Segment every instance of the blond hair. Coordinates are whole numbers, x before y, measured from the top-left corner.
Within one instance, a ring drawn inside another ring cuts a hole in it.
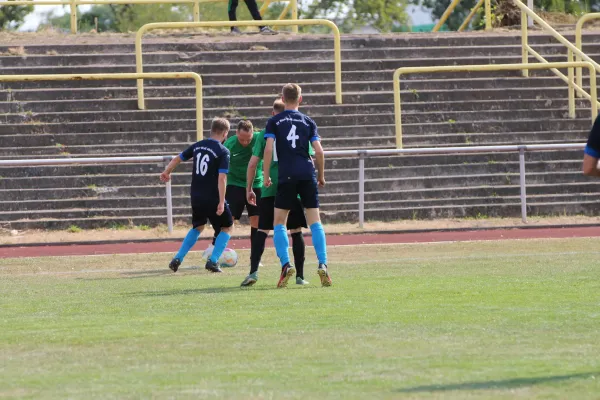
[[[284,111],[285,110],[285,106],[284,102],[280,99],[278,99],[274,101],[273,106],[273,111],[277,113],[280,113]]]
[[[211,133],[214,134],[219,134],[225,132],[229,132],[230,128],[230,124],[228,120],[226,118],[216,117],[212,120],[211,129]]]
[[[282,92],[283,101],[287,104],[290,103],[294,104],[298,103],[301,96],[301,89],[299,85],[291,83],[288,83],[283,87]]]

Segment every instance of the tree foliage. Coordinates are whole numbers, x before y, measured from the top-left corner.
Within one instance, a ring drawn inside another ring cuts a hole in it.
[[[408,0],[313,0],[306,8],[303,18],[326,18],[333,19],[343,32],[347,32],[352,31],[352,29],[368,25],[372,26],[383,32],[390,32],[395,24],[403,24],[407,22],[408,18],[406,11]]]
[[[98,25],[98,32],[128,32],[135,31],[144,24],[154,22],[190,21],[192,18],[191,6],[186,5],[153,4],[151,5],[95,5],[89,10],[78,15],[78,30],[83,32],[92,30],[96,28],[96,17]],[[39,26],[42,28],[50,26],[66,30],[70,29],[70,15],[66,14],[58,16],[51,14],[47,15],[45,21]]]
[[[19,28],[23,23],[26,16],[33,11],[33,6],[0,6],[0,30],[10,30]]]
[[[579,14],[592,11],[600,11],[600,0],[584,0],[580,1],[574,0],[534,0],[534,7],[537,9],[550,12],[560,12],[572,14]],[[477,0],[462,0],[450,16],[446,23],[450,30],[457,30],[471,10],[477,4]],[[412,4],[419,5],[432,11],[432,15],[435,19],[439,19],[443,14],[453,0],[411,0]],[[492,7],[500,13],[508,6],[512,7],[512,0],[492,0]],[[475,26],[481,27],[476,21]]]

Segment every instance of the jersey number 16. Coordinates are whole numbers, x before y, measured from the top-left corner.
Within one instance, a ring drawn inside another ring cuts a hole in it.
[[[209,155],[205,154],[201,157],[200,158],[200,154],[199,154],[196,159],[196,174],[204,176],[206,173],[208,169],[208,163],[210,159]]]

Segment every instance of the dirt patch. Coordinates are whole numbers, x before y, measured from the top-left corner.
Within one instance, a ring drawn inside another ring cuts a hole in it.
[[[387,222],[366,222],[363,229],[359,228],[357,223],[333,224],[327,224],[325,228],[328,234],[359,233],[365,233],[385,231],[400,231],[464,229],[503,227],[543,226],[566,225],[579,225],[600,224],[600,217],[558,217],[548,218],[532,217],[527,224],[523,224],[519,218],[461,219],[446,219],[426,221],[418,220],[407,220]],[[156,239],[182,239],[188,232],[190,226],[176,226],[172,235],[168,233],[166,226],[160,226],[155,228],[143,229],[138,227],[118,229],[106,229],[84,230],[78,232],[33,230],[29,231],[10,231],[6,229],[0,229],[0,244],[55,243],[87,242],[94,241],[125,241]],[[250,226],[237,224],[233,236],[248,237],[250,233]],[[209,228],[201,236],[210,238],[214,232]]]

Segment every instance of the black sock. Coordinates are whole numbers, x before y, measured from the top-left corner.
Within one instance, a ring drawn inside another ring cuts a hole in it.
[[[293,250],[294,260],[296,271],[296,276],[299,278],[304,279],[303,271],[305,258],[305,244],[302,232],[296,232],[291,235],[292,239],[292,246]]]
[[[251,241],[251,265],[250,274],[257,272],[258,270],[261,259],[264,252],[266,240],[268,235],[264,232],[256,230],[254,237]]]
[[[214,228],[214,232],[212,242],[213,247],[215,244],[216,239],[219,234],[221,230],[220,227],[212,227]]]
[[[252,243],[254,242],[256,235],[257,231],[258,233],[258,228],[251,227],[251,232],[250,236],[251,244],[250,258],[252,259]]]

